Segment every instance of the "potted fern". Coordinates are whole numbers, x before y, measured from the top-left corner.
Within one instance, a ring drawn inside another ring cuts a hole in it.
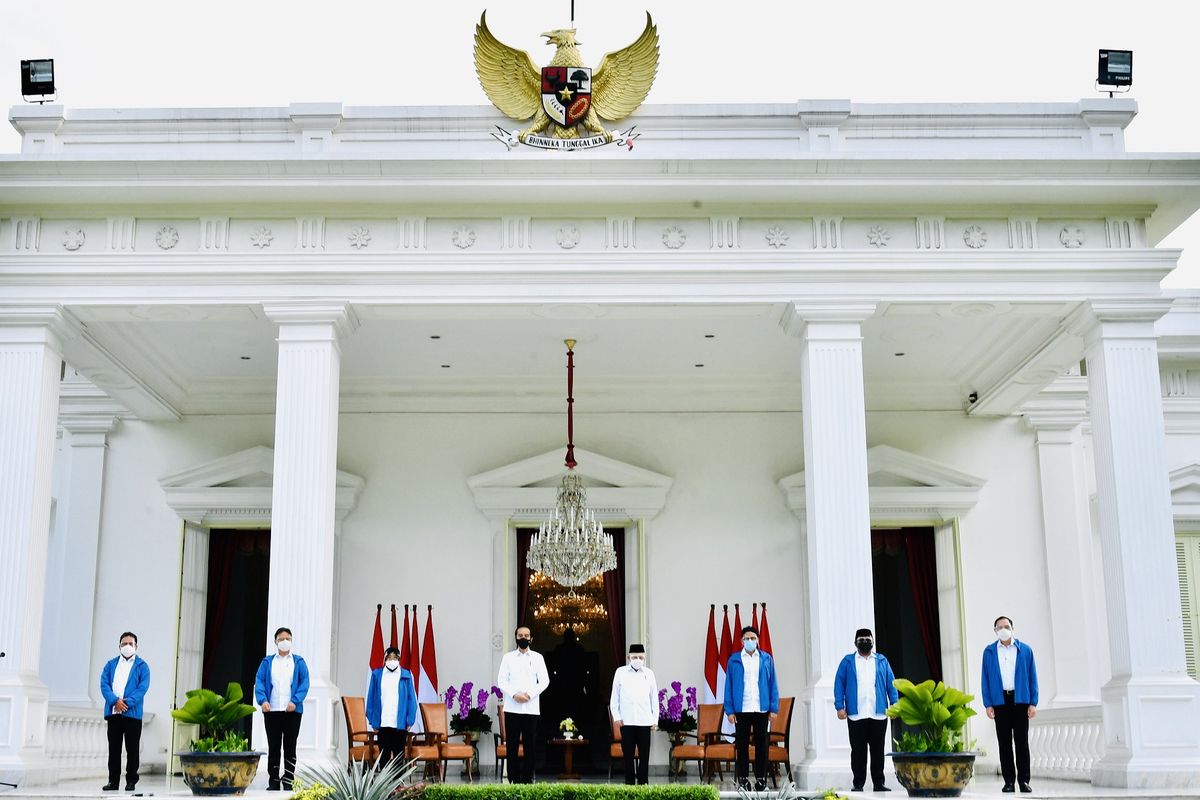
[[[968,719],[977,713],[968,705],[975,697],[931,679],[917,685],[906,679],[898,679],[893,682],[900,695],[899,701],[887,709],[888,718],[899,720],[914,730],[906,731],[895,741],[895,752],[891,752],[898,780],[913,797],[958,797],[972,777],[975,754],[965,740],[963,730]]]
[[[187,691],[185,705],[171,712],[173,718],[181,723],[198,725],[200,737],[191,741],[191,751],[178,752],[185,782],[195,795],[241,795],[254,779],[262,753],[250,750],[247,738],[234,729],[235,723],[255,713],[255,707],[242,702],[243,692],[239,682],[230,682],[224,696],[203,688]]]

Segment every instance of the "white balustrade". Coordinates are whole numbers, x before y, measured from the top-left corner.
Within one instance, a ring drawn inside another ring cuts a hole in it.
[[[1096,705],[1040,710],[1030,722],[1029,737],[1032,773],[1034,777],[1071,780],[1090,781],[1093,766],[1103,755],[1101,706]]]
[[[74,778],[103,777],[107,776],[107,724],[100,709],[51,705],[49,709],[46,733],[46,754],[52,765],[59,780]],[[147,713],[142,721],[144,725],[151,723],[155,715]],[[143,758],[141,773],[145,775],[148,766]]]

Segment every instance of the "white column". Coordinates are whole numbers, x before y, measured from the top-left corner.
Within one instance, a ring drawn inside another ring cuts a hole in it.
[[[1093,555],[1088,494],[1080,420],[1070,416],[1032,414],[1026,417],[1036,433],[1039,466],[1044,545],[1046,556],[1052,638],[1053,671],[1042,669],[1042,704],[1057,707],[1091,704],[1099,702],[1095,612],[1090,600],[1093,595],[1092,572]]]
[[[99,698],[98,686],[94,679],[93,636],[99,640],[102,654],[114,652],[120,631],[95,631],[93,621],[107,436],[118,423],[114,414],[64,416],[60,421],[63,431],[61,481],[55,515],[55,530],[51,532],[45,597],[44,644],[41,655],[41,674],[56,705],[92,707]]]
[[[44,752],[49,694],[38,673],[42,628],[53,459],[55,449],[62,339],[73,329],[60,308],[49,307],[37,309],[0,307],[0,446],[0,590],[0,702],[0,780],[26,784],[50,780],[53,775]]]
[[[335,497],[340,367],[340,339],[354,330],[358,323],[349,305],[339,303],[300,303],[263,306],[268,316],[279,324],[279,349],[271,524],[270,583],[268,605],[268,637],[281,625],[292,629],[297,653],[305,658],[310,670],[310,690],[306,700],[298,748],[298,761],[308,765],[335,763],[339,692],[331,681],[335,527]]]
[[[1154,323],[1169,307],[1169,301],[1124,304],[1091,305],[1090,318],[1080,320],[1085,331],[1098,506],[1106,591],[1111,679],[1102,689],[1104,756],[1091,772],[1094,784],[1132,788],[1200,786],[1200,685],[1186,675],[1165,441],[1157,347]]]
[[[833,682],[839,660],[852,648],[854,631],[860,627],[874,627],[870,540],[870,513],[867,470],[861,322],[874,312],[874,304],[813,305],[792,304],[781,322],[786,331],[802,340],[801,360],[806,511],[804,523],[807,573],[808,643],[807,685],[801,696],[809,738],[806,754],[795,758],[800,786],[812,789],[849,781],[849,748],[845,723],[837,719],[833,703]]]

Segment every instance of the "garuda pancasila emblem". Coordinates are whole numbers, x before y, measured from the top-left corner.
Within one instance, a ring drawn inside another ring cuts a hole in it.
[[[638,39],[625,48],[606,54],[594,70],[584,65],[573,29],[557,29],[540,34],[557,48],[548,66],[539,69],[529,54],[502,43],[488,29],[485,11],[476,27],[474,55],[478,78],[489,99],[505,115],[517,121],[532,120],[531,124],[520,132],[501,129],[492,135],[511,148],[520,142],[544,148],[565,150],[582,149],[616,141],[632,147],[633,131],[606,131],[600,120],[614,122],[624,119],[643,103],[655,79],[659,55],[657,30],[648,12],[645,27]]]

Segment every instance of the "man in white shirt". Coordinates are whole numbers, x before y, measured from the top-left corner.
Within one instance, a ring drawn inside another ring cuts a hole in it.
[[[1023,793],[1033,792],[1030,783],[1030,755],[1028,741],[1029,720],[1036,716],[1036,707],[1039,701],[1039,687],[1033,650],[1028,644],[1015,638],[1012,619],[1003,615],[994,620],[994,631],[998,640],[985,647],[981,675],[983,702],[988,717],[995,721],[1003,782],[1002,792],[1009,793],[1016,791],[1015,781]]]
[[[609,708],[615,725],[619,726],[625,770],[625,785],[635,785],[635,748],[637,753],[636,780],[637,785],[648,785],[648,773],[651,732],[657,729],[658,715],[658,688],[654,674],[646,665],[645,646],[633,643],[628,650],[628,664],[618,668],[615,672]]]
[[[874,651],[873,635],[869,628],[861,628],[856,631],[854,640],[856,652],[845,655],[839,664],[834,683],[834,700],[838,718],[848,720],[848,729],[851,751],[852,791],[863,791],[867,774],[868,749],[874,791],[891,791],[885,784],[884,761],[887,727],[886,708],[899,700],[893,671],[886,657]]]
[[[536,741],[537,722],[540,715],[540,695],[549,686],[549,676],[543,656],[530,649],[532,638],[531,629],[521,625],[515,631],[517,649],[506,653],[502,658],[496,684],[503,691],[506,741],[508,752],[508,770],[511,783],[532,783]]]
[[[102,787],[104,791],[116,791],[119,787],[121,747],[124,743],[127,758],[125,791],[135,790],[138,780],[139,760],[144,698],[149,687],[150,673],[147,663],[136,654],[138,641],[136,634],[126,631],[119,638],[119,655],[107,662],[101,674],[100,687],[104,702],[104,717],[106,721],[109,750],[108,769],[109,781]]]
[[[730,656],[726,666],[726,681],[723,708],[728,720],[735,724],[735,777],[738,787],[749,791],[749,751],[752,741],[755,749],[755,791],[763,791],[766,786],[766,774],[768,762],[769,725],[779,714],[779,695],[774,660],[768,652],[758,650],[758,631],[753,625],[742,628],[742,649]]]

